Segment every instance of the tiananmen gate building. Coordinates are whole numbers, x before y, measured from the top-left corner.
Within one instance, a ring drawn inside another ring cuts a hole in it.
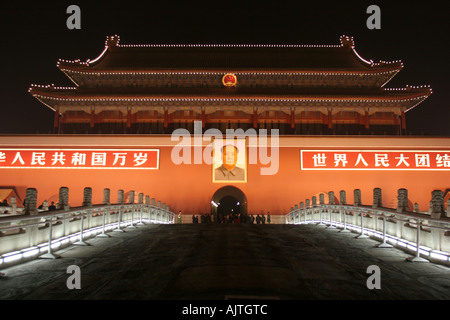
[[[55,112],[53,134],[1,136],[0,141],[0,168],[2,185],[15,188],[20,195],[28,186],[38,189],[38,201],[57,201],[58,189],[63,185],[70,189],[70,206],[80,206],[83,200],[83,187],[93,188],[93,203],[102,203],[102,189],[110,187],[113,201],[117,190],[141,192],[168,204],[173,212],[182,211],[185,222],[190,222],[191,216],[212,213],[215,217],[237,211],[246,214],[271,214],[275,223],[284,221],[283,215],[295,204],[322,193],[347,191],[349,203],[354,189],[360,189],[363,203],[371,204],[373,188],[383,189],[383,205],[393,207],[398,188],[407,188],[410,206],[417,202],[421,211],[427,211],[432,191],[438,189],[445,191],[450,188],[450,138],[407,137],[405,114],[428,98],[432,92],[429,86],[388,88],[388,83],[403,67],[402,61],[376,62],[366,60],[357,53],[352,37],[342,36],[338,45],[188,45],[122,45],[117,36],[107,37],[103,52],[95,60],[79,61],[59,60],[57,66],[74,84],[71,88],[51,85],[31,85],[29,92],[44,105]]]

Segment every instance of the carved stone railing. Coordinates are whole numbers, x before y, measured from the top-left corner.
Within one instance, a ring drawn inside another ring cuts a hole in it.
[[[414,211],[409,211],[407,189],[398,189],[398,203],[397,208],[383,208],[381,200],[381,189],[375,188],[373,192],[373,205],[365,205],[361,204],[361,193],[359,189],[354,190],[354,205],[347,204],[345,191],[340,191],[340,201],[337,205],[332,191],[328,193],[329,204],[324,204],[324,194],[319,194],[319,205],[316,197],[312,197],[312,203],[306,198],[306,204],[300,201],[300,206],[295,205],[285,217],[286,224],[316,224],[320,226],[325,226],[329,229],[341,229],[340,232],[356,232],[360,234],[355,238],[364,238],[371,237],[381,241],[378,247],[390,247],[395,246],[415,253],[415,257],[411,257],[410,261],[432,261],[450,263],[450,199],[446,211],[444,205],[444,193],[440,190],[433,191],[429,211],[425,213],[418,212],[418,205],[414,204]]]
[[[146,196],[140,193],[137,204],[134,199],[134,191],[130,192],[129,203],[124,203],[123,190],[118,190],[118,204],[110,204],[110,189],[104,189],[103,203],[96,205],[92,204],[92,188],[84,188],[83,203],[81,207],[69,208],[68,193],[65,187],[60,188],[60,200],[55,210],[44,210],[36,208],[37,193],[35,189],[27,189],[25,205],[21,214],[0,217],[0,268],[15,264],[38,257],[47,258],[56,258],[54,251],[70,245],[88,245],[85,240],[92,237],[109,237],[108,232],[123,232],[127,229],[133,229],[146,223],[173,224],[175,220],[175,215],[166,204]]]

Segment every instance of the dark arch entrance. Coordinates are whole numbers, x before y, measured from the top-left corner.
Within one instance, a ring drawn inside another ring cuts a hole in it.
[[[247,214],[247,200],[245,195],[239,188],[232,186],[226,186],[217,190],[214,194],[211,200],[211,214],[214,218],[214,221],[219,222],[223,219],[228,219],[232,217],[232,216],[245,215]]]

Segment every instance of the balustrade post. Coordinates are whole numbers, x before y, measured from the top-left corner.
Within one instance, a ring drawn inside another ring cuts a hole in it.
[[[444,193],[441,189],[432,191],[432,196],[430,208],[431,219],[441,219],[445,217],[444,197]],[[440,251],[441,249],[441,237],[442,231],[431,227],[432,245],[432,249]],[[429,226],[439,227],[441,223],[432,221]]]
[[[393,246],[387,243],[386,242],[386,218],[384,213],[382,214],[383,218],[383,239],[381,244],[376,245],[376,247],[381,248],[392,248]]]
[[[114,232],[126,232],[120,228],[120,224],[121,224],[123,208],[124,200],[124,190],[120,189],[121,190],[118,190],[117,202],[120,206],[119,207],[119,215],[117,224],[117,228],[112,231]]]
[[[300,202],[300,209],[302,213],[304,218],[304,222],[306,223],[306,211],[304,207],[304,202]]]
[[[450,197],[447,201],[447,207],[446,214],[445,214],[447,218],[450,218]]]
[[[136,228],[133,223],[134,218],[134,214],[135,206],[134,207],[135,199],[135,191],[130,191],[129,196],[129,200],[132,205],[131,208],[131,224],[126,228],[131,229],[136,229]]]
[[[145,205],[144,207],[146,211],[148,219],[150,222],[151,224],[151,217],[150,213],[151,215],[150,201],[150,197],[151,196],[147,195],[145,197]]]
[[[315,208],[317,205],[317,198],[316,196],[312,196],[311,201],[311,205],[313,209],[313,211],[312,212],[314,216],[315,213]]]
[[[309,211],[311,211],[310,206],[310,199],[306,199],[305,201],[306,211],[306,216],[308,212]],[[311,222],[313,219],[312,212],[311,214],[311,220],[310,218]],[[305,218],[305,223],[306,221],[306,217]]]
[[[159,223],[161,223],[161,205],[162,205],[161,201],[158,201],[157,204],[157,216],[159,216],[159,220],[156,221]],[[179,213],[179,221],[180,219],[179,223],[181,223],[181,213]]]
[[[136,224],[140,226],[142,225],[146,225],[144,224],[142,219],[143,217],[143,209],[144,195],[143,193],[139,193],[138,197],[138,201],[140,214],[140,221]]]
[[[15,215],[17,212],[17,201],[15,196],[11,196],[10,200],[10,204],[12,209],[11,210],[13,215]]]
[[[52,246],[52,235],[53,217],[50,217],[49,223],[49,227],[48,246],[48,252],[42,255],[38,257],[40,258],[47,259],[55,259],[60,258],[60,256],[55,254],[53,254],[51,244]]]
[[[97,237],[102,238],[107,238],[111,236],[107,234],[105,232],[105,221],[106,215],[109,210],[109,208],[103,208],[102,213],[102,233],[97,235]],[[105,202],[105,197],[104,200]]]
[[[361,210],[360,212],[361,220],[361,233],[360,235],[355,237],[356,238],[360,239],[365,238],[369,238],[369,236],[364,234],[364,224],[363,220],[364,216],[364,211]]]
[[[84,226],[84,218],[85,212],[82,211],[81,213],[80,230],[80,240],[74,243],[74,245],[87,246],[89,246],[89,244],[85,242],[83,238]],[[89,212],[86,213],[89,214]]]
[[[48,201],[46,200],[44,200],[42,206],[42,210],[44,211],[48,211],[49,207],[48,205]]]
[[[320,193],[322,194],[319,194],[319,223],[316,225],[321,226],[325,226],[325,225],[322,221],[322,214],[324,202],[324,194]]]
[[[294,208],[292,207],[291,206],[290,211],[291,215],[293,219],[293,223],[294,225],[297,224],[298,218],[298,212],[294,211]]]
[[[421,220],[419,219],[417,219],[417,225],[416,244],[416,254],[414,257],[410,257],[406,259],[407,261],[414,262],[430,262],[427,259],[420,257],[420,238]]]
[[[117,224],[117,228],[112,231],[114,232],[126,232],[120,228],[121,218],[122,220],[123,205],[120,205],[119,208],[119,215]]]
[[[334,193],[335,192],[331,191],[328,193],[329,199],[329,205],[334,205],[335,203]],[[332,208],[329,208],[329,217],[330,223],[327,229],[337,229],[333,226],[332,219]]]
[[[341,219],[342,222],[342,216],[343,218],[344,228],[338,232],[346,233],[348,233],[351,231],[347,229],[346,228],[346,211],[345,209],[341,209],[340,211]],[[344,206],[347,205],[346,196],[346,192],[345,190],[341,190],[340,193],[340,204]]]
[[[344,228],[338,232],[345,233],[350,233],[351,231],[346,228],[346,210],[344,209],[342,210],[340,210],[341,215],[343,215],[343,220]]]
[[[159,222],[163,223],[164,221],[165,216],[166,204],[164,203],[162,203],[161,208],[162,206],[161,217],[161,221]]]
[[[153,217],[153,223],[157,222],[156,221],[156,210],[155,208],[156,204],[156,200],[157,199],[153,198],[151,200],[151,217]]]

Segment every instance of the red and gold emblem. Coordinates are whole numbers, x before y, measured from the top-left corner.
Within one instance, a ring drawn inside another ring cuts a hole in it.
[[[222,81],[223,85],[227,87],[235,87],[237,83],[237,79],[236,75],[230,73],[223,75]]]

